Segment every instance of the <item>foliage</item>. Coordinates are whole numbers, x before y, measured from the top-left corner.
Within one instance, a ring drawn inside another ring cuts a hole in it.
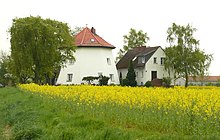
[[[19,78],[19,83],[26,83],[29,78],[33,79],[35,83],[46,83],[50,84],[54,83],[54,79],[57,77],[60,67],[64,65],[67,59],[74,59],[73,54],[74,48],[73,43],[73,39],[71,35],[70,30],[66,23],[61,22],[49,19],[43,19],[40,17],[34,17],[30,16],[25,18],[15,18],[13,21],[12,26],[9,31],[11,36],[11,57],[12,73]]]
[[[123,139],[152,139],[153,135],[155,140],[164,137],[164,139],[219,139],[220,135],[219,126],[220,126],[219,119],[220,95],[219,97],[220,88],[214,87],[193,87],[185,88],[181,87],[167,88],[121,87],[115,86],[87,86],[83,85],[75,86],[41,86],[34,84],[27,85],[18,85],[22,90],[31,91],[26,93],[33,97],[26,101],[36,99],[36,96],[43,100],[40,107],[31,102],[30,105],[39,115],[37,119],[42,117],[40,114],[48,115],[43,118],[48,118],[48,121],[43,120],[43,129],[46,121],[46,128],[43,132],[44,137],[50,135],[53,137],[57,134],[65,132],[73,133],[77,136],[75,138],[79,137],[81,133],[86,132],[87,129],[94,130],[85,134],[91,136],[90,139],[95,139],[94,134],[100,138],[100,130],[113,125],[113,130],[117,131],[119,127],[126,131],[120,131],[125,137],[129,132],[130,136]],[[8,106],[9,116],[14,116],[10,109],[14,107],[13,106]],[[39,110],[44,110],[45,106],[50,111],[43,113],[37,111]],[[27,115],[26,108],[24,108],[24,115]],[[81,132],[82,128],[86,128],[86,130]],[[15,105],[15,106],[17,111],[19,106]],[[75,129],[76,127],[78,132],[77,135]],[[25,94],[16,94],[20,96]],[[38,119],[34,122],[40,122]],[[29,107],[26,102],[25,106]],[[75,128],[69,130],[67,128]],[[26,116],[26,118],[32,118],[27,116]],[[51,130],[47,129],[54,128]]]
[[[83,27],[80,27],[76,26],[71,32],[71,33],[73,36],[77,34],[83,30]]]
[[[218,87],[220,87],[220,82],[217,82],[216,85]]]
[[[125,35],[123,36],[124,38],[124,42],[125,46],[124,44],[123,49],[120,49],[118,53],[118,55],[116,59],[116,60],[120,60],[125,54],[127,51],[136,47],[140,47],[144,45],[149,40],[149,36],[148,38],[147,33],[145,33],[141,30],[137,31],[135,29],[131,28],[128,34],[129,35]]]
[[[89,85],[90,84],[95,80],[98,80],[99,78],[100,77],[88,76],[87,77],[83,77],[82,81],[83,79],[83,81],[87,81]]]
[[[110,78],[106,76],[101,75],[99,78],[99,85],[103,86],[104,85],[108,85],[108,81]]]
[[[197,30],[188,24],[187,26],[176,25],[174,22],[171,27],[169,27],[167,31],[168,37],[167,35],[167,40],[170,44],[170,47],[166,48],[165,51],[166,56],[165,63],[165,69],[168,71],[169,75],[171,71],[174,71],[174,75],[178,78],[183,76],[186,80],[185,85],[186,88],[188,85],[188,76],[192,75],[195,76],[200,76],[205,75],[206,70],[207,71],[212,59],[212,55],[207,54],[203,51],[198,48],[199,42],[199,40],[197,40],[193,37],[193,33]]]
[[[126,78],[128,81],[128,86],[133,86],[131,87],[137,86],[136,76],[133,65],[132,60],[131,60],[129,64],[128,71]]]
[[[122,73],[120,71],[119,78],[120,85],[122,85],[123,80],[122,75]]]
[[[152,87],[153,86],[151,82],[152,81],[147,81],[144,86],[148,87]]]
[[[15,85],[16,81],[16,77],[11,74],[10,71],[10,56],[3,52],[1,52],[0,57],[0,84],[3,84],[5,86],[10,86]]]
[[[129,80],[127,79],[122,79],[122,86],[129,86]]]
[[[162,80],[163,86],[166,87],[170,87],[171,83],[171,78],[169,77],[164,77]]]

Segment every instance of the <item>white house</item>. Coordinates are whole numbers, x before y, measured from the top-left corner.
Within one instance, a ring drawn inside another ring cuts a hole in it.
[[[160,46],[154,47],[149,47],[144,46],[140,47],[137,47],[133,49],[128,51],[124,56],[116,65],[118,72],[119,76],[120,74],[122,75],[122,79],[125,79],[128,71],[128,66],[131,59],[133,61],[134,69],[136,73],[136,78],[138,86],[139,85],[144,85],[147,81],[151,81],[154,79],[161,79],[164,77],[168,77],[168,73],[164,68],[165,55],[164,51]]]
[[[83,77],[91,76],[95,76],[96,77],[101,75],[110,77],[108,83],[119,84],[119,80],[117,71],[115,63],[113,57],[112,53],[112,49],[115,49],[115,47],[107,42],[102,38],[98,35],[97,36],[96,31],[92,26],[91,30],[87,27],[80,32],[75,36],[75,41],[77,48],[74,56],[76,60],[77,61],[70,61],[68,62],[66,67],[62,68],[61,67],[60,73],[57,80],[57,84],[78,84],[85,83],[85,81],[82,81]]]

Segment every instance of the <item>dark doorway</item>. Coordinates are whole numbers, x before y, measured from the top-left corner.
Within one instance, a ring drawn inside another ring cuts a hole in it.
[[[151,71],[151,80],[158,78],[157,77],[157,71]]]

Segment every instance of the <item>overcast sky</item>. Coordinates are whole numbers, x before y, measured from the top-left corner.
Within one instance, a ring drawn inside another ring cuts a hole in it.
[[[104,38],[108,42],[117,47],[113,52],[115,57],[119,49],[123,47],[123,36],[129,32],[130,28],[134,28],[137,30],[142,30],[147,33],[151,40],[145,45],[150,46],[162,46],[163,49],[168,45],[166,41],[166,32],[169,26],[174,22],[177,24],[184,25],[190,24],[197,29],[195,36],[200,42],[200,48],[206,52],[206,53],[213,54],[214,58],[210,68],[210,75],[220,75],[220,47],[219,43],[220,33],[220,4],[220,0],[76,0],[5,0],[0,2],[0,49],[6,51],[10,51],[10,41],[6,32],[12,25],[12,19],[16,17],[20,18],[30,16],[40,16],[43,18],[49,18],[68,23],[72,30],[75,26],[84,27],[88,24],[88,28],[95,27],[97,34]]]

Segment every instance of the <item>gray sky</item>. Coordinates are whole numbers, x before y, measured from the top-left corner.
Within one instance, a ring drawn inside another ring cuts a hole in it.
[[[134,28],[148,33],[150,40],[147,44],[147,46],[156,46],[160,45],[164,49],[168,44],[166,41],[166,32],[169,26],[174,22],[181,25],[185,25],[189,24],[198,29],[194,36],[200,40],[200,48],[204,50],[206,53],[213,54],[214,59],[210,68],[210,75],[220,75],[220,46],[218,41],[220,30],[220,19],[219,15],[220,11],[220,5],[218,0],[76,0],[78,1],[72,0],[5,0],[0,3],[0,50],[10,51],[10,41],[6,32],[8,28],[10,28],[12,24],[12,19],[16,17],[20,18],[30,16],[40,16],[43,18],[49,18],[68,23],[72,29],[76,26],[85,27],[87,23],[89,28],[95,27],[97,33],[107,41],[117,47],[113,52],[114,56],[123,45],[123,36],[129,32],[130,28]]]

